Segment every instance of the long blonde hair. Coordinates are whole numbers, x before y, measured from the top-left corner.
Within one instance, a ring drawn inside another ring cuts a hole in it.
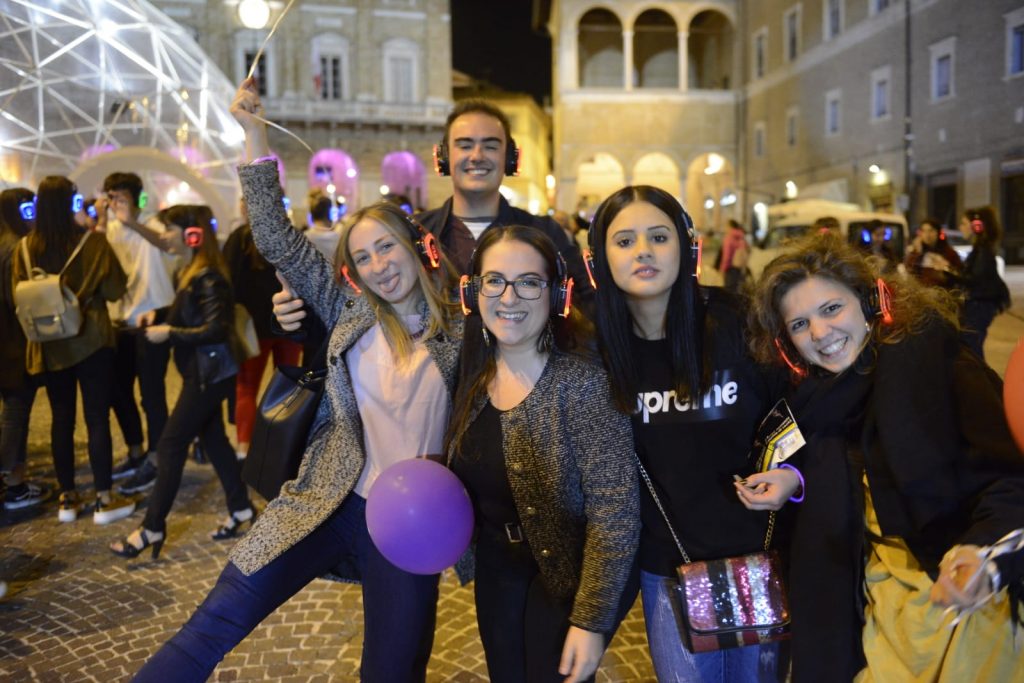
[[[364,219],[371,219],[383,225],[397,240],[401,247],[410,253],[419,266],[417,273],[418,283],[429,313],[429,320],[424,331],[424,338],[430,338],[440,333],[450,334],[450,321],[457,309],[449,295],[456,281],[455,271],[442,252],[438,269],[428,269],[423,263],[416,242],[421,239],[421,229],[398,206],[385,202],[378,202],[356,212],[343,224],[335,260],[339,267],[347,269],[348,276],[361,290],[373,308],[396,360],[400,363],[410,357],[414,349],[414,341],[392,305],[374,293],[360,278],[348,246],[349,237],[354,226]]]

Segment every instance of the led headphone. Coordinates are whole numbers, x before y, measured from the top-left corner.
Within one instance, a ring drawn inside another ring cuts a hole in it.
[[[76,191],[72,196],[71,203],[71,207],[72,213],[76,214],[82,211],[84,207],[84,196],[80,193]]]
[[[282,200],[282,201],[285,211],[290,211],[291,207],[291,202],[289,197],[283,195]]]
[[[140,210],[145,208],[148,202],[148,195],[145,190],[141,190],[137,202],[137,206]]]
[[[337,223],[341,218],[345,216],[347,212],[347,205],[343,202],[339,204],[332,199],[328,214],[329,220],[332,224]]]
[[[551,314],[563,318],[567,318],[571,312],[574,281],[568,274],[565,260],[561,253],[556,251],[556,261],[557,281],[550,290]],[[464,275],[460,277],[459,290],[461,306],[464,315],[468,316],[474,313],[479,313],[478,303],[479,289],[479,276]],[[470,263],[475,262],[475,250]],[[512,284],[508,282],[507,286],[514,286]]]
[[[98,219],[98,214],[94,204],[89,204],[86,208],[86,212],[89,217],[93,219]]]
[[[695,228],[691,218],[686,211],[682,208],[681,215],[690,243],[691,256],[693,263],[692,277],[696,279],[700,277],[701,271],[703,238]],[[585,249],[583,253],[583,259],[590,283],[596,291],[597,287],[595,274],[596,268],[592,249]],[[594,226],[597,218],[596,214],[588,228],[588,245],[594,245]]]
[[[435,171],[440,176],[451,176],[451,168],[448,144],[445,138],[439,143],[433,146],[433,158]],[[509,136],[507,140],[504,167],[504,175],[509,176],[518,176],[520,171],[521,152],[513,138]]]
[[[204,238],[204,232],[201,227],[194,226],[184,229],[184,243],[189,247],[194,249],[199,247],[203,244]]]
[[[24,221],[31,221],[36,219],[36,199],[34,195],[31,200],[27,200],[19,204],[19,210],[21,217]]]

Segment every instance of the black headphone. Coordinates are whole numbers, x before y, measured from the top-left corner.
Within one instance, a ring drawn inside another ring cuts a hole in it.
[[[435,171],[440,176],[451,176],[451,169],[448,144],[444,137],[440,142],[433,147],[433,158]],[[513,138],[509,135],[506,145],[504,172],[505,176],[518,176],[520,171],[520,150]]]
[[[563,255],[556,251],[556,258],[557,282],[550,289],[551,314],[565,319],[569,316],[572,306],[572,298],[574,286],[574,280],[568,276],[567,267]],[[462,275],[459,284],[459,292],[462,311],[466,317],[474,313],[479,313],[478,303],[479,289],[479,276]],[[475,249],[470,262],[474,264],[476,257]]]
[[[689,238],[693,268],[692,277],[698,279],[701,271],[702,251],[702,245],[703,239],[694,227],[692,220],[688,213],[682,208],[681,216]],[[583,261],[592,287],[596,290],[597,286],[595,274],[596,269],[592,247],[583,251]],[[588,245],[593,245],[594,227],[597,217],[596,213],[588,228]]]

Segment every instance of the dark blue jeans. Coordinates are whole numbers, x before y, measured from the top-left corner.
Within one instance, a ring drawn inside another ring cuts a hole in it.
[[[963,328],[960,335],[962,342],[980,358],[984,360],[983,346],[986,338],[988,330],[998,313],[998,307],[996,303],[984,300],[969,300],[965,302],[962,314],[962,321]]]
[[[227,565],[211,592],[189,621],[146,663],[133,680],[137,682],[186,683],[206,681],[218,663],[266,617],[314,579],[340,564],[355,566],[362,581],[364,624],[364,635],[360,680],[366,683],[424,682],[433,639],[438,591],[438,575],[413,575],[394,566],[377,551],[368,534],[365,518],[365,500],[351,493],[333,515],[306,537],[252,576],[245,576],[232,562]],[[261,532],[258,525],[252,533]]]

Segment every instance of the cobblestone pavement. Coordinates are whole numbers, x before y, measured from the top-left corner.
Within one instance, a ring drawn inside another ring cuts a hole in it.
[[[57,523],[53,499],[38,511],[0,512],[0,577],[10,582],[9,596],[0,602],[0,680],[15,682],[125,681],[186,619],[213,584],[226,559],[230,547],[207,539],[223,513],[223,498],[211,467],[189,462],[169,525],[169,540],[159,561],[117,559],[106,550],[107,542],[127,533],[142,520],[142,512],[107,527],[95,526],[87,517],[69,525]],[[361,599],[358,588],[317,580],[271,616],[225,659],[210,680],[219,681],[356,682],[361,639]],[[443,581],[438,612],[438,627],[427,679],[431,682],[486,682],[486,671],[477,632],[471,587],[459,587],[450,574]],[[605,657],[598,681],[654,681],[639,602],[621,627]],[[30,444],[30,476],[54,482],[48,447],[49,410],[43,391],[39,394],[33,416]],[[1015,343],[1024,333],[1024,311],[998,317],[985,348],[989,363],[1002,374]],[[79,460],[78,479],[83,489],[91,480],[85,457],[84,428],[80,419],[76,443]],[[1024,297],[1024,269],[1013,288],[1017,303]],[[125,452],[118,428],[114,426],[116,460]],[[176,396],[177,386],[169,387],[169,396]]]

